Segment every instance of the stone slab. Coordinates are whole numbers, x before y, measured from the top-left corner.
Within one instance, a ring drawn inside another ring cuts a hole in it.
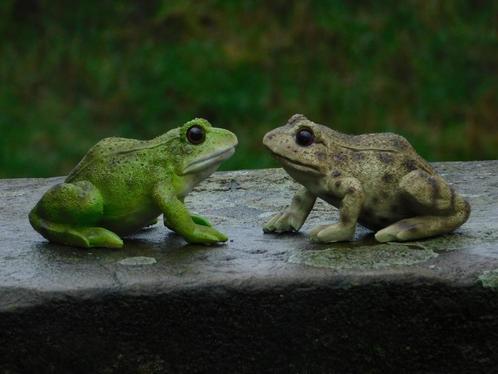
[[[326,245],[309,243],[305,234],[314,224],[337,220],[337,209],[319,201],[300,234],[264,235],[260,226],[268,217],[286,206],[297,187],[281,169],[216,173],[187,197],[187,205],[194,211],[206,216],[231,238],[227,244],[208,248],[189,244],[159,224],[126,239],[122,250],[91,249],[87,251],[48,243],[29,226],[27,213],[45,191],[63,178],[0,180],[0,372],[206,372],[377,372],[405,368],[413,372],[443,373],[461,369],[489,371],[498,368],[498,161],[435,163],[436,169],[470,201],[473,209],[469,221],[454,233],[438,238],[405,244],[377,244],[369,230],[359,228],[355,242]]]

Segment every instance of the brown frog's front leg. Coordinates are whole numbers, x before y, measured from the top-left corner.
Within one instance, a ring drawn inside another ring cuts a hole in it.
[[[402,178],[399,185],[400,189],[406,198],[407,203],[411,205],[414,211],[420,213],[412,217],[401,220],[377,232],[375,236],[377,240],[381,242],[396,241],[404,241],[415,240],[434,236],[450,232],[464,223],[468,218],[470,214],[470,205],[448,185],[442,177],[435,175],[431,175],[422,170],[417,170],[409,173]]]
[[[304,187],[295,193],[290,206],[286,208],[283,212],[277,214],[271,217],[263,227],[264,233],[269,233],[273,232],[278,233],[298,231],[301,228],[313,207],[317,197],[311,193]]]
[[[328,190],[332,192],[337,199],[340,200],[339,223],[328,225],[321,225],[316,227],[310,231],[310,236],[313,241],[326,243],[343,241],[347,241],[353,239],[358,218],[365,198],[361,183],[356,178],[348,177],[343,178],[332,178],[327,182],[328,186]]]

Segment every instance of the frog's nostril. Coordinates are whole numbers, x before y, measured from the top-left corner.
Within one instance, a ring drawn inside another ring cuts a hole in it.
[[[273,140],[274,136],[275,135],[271,133],[267,133],[263,138],[263,144],[267,147],[269,147],[270,142]]]
[[[230,134],[232,135],[232,139],[233,139],[234,146],[237,146],[239,142],[238,143],[238,139],[237,137],[234,133]]]

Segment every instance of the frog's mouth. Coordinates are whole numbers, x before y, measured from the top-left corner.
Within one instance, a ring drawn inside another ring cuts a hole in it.
[[[214,165],[220,164],[220,163],[229,158],[235,153],[235,146],[233,146],[202,158],[196,160],[190,163],[183,171],[183,175],[195,173],[206,169]]]
[[[287,166],[299,171],[315,173],[316,174],[321,174],[321,172],[318,166],[303,163],[303,162],[289,158],[285,156],[280,155],[276,153],[272,153],[273,156],[285,167]]]

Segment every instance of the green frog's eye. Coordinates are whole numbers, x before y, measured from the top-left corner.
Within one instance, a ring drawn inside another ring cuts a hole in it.
[[[299,130],[296,135],[296,143],[301,146],[309,146],[314,143],[315,139],[315,138],[313,133],[311,129],[305,128],[300,130]]]
[[[190,127],[187,131],[186,136],[187,134],[187,140],[192,144],[197,145],[203,143],[205,139],[205,130],[201,126],[195,125]]]

